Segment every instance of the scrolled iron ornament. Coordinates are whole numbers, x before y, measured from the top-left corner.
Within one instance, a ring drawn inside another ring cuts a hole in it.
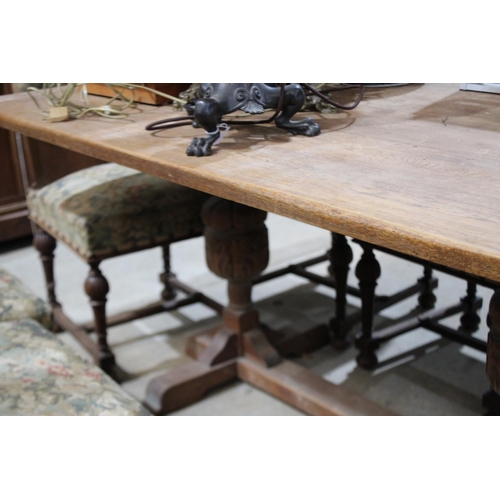
[[[208,135],[194,138],[186,150],[187,156],[207,156],[211,154],[212,147],[221,137],[220,126],[226,124],[236,125],[245,124],[260,124],[275,121],[276,126],[286,130],[294,135],[317,136],[321,131],[319,125],[310,117],[299,120],[292,120],[293,116],[304,107],[307,92],[311,92],[332,105],[336,105],[342,109],[353,109],[361,100],[363,93],[362,85],[358,100],[352,107],[346,107],[335,102],[307,84],[291,83],[287,84],[265,83],[201,83],[191,102],[184,106],[189,116],[157,121],[147,126],[145,130],[156,130],[190,124],[196,127],[202,127]],[[260,120],[235,120],[223,119],[224,116],[240,110],[248,114],[262,114],[267,108],[276,110],[271,118]]]

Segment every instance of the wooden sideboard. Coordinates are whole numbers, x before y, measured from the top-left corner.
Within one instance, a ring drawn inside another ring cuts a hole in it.
[[[77,170],[101,163],[101,160],[77,153],[40,141],[20,136],[0,127],[0,242],[3,242],[30,235],[31,228],[27,215],[25,193],[30,186],[42,186]],[[0,87],[0,95],[12,93],[11,84],[2,83]]]

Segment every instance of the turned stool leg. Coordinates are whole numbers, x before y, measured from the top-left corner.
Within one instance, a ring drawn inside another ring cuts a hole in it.
[[[108,282],[99,269],[99,261],[89,262],[90,269],[84,288],[90,299],[90,303],[93,309],[95,325],[94,331],[97,335],[98,354],[96,358],[96,363],[103,369],[108,372],[114,367],[115,363],[114,356],[109,347],[107,341],[107,330],[105,306],[106,302],[106,296],[109,291],[109,286]]]
[[[347,284],[349,269],[349,265],[353,258],[353,252],[345,236],[336,233],[332,233],[332,246],[329,255],[330,261],[329,272],[333,277],[335,282],[336,298],[336,312],[335,317],[330,320],[330,327],[333,333],[332,345],[336,348],[342,349],[348,346],[346,326],[345,322],[346,318],[347,296]]]
[[[372,246],[366,243],[360,243],[363,249],[363,254],[356,268],[356,275],[359,281],[359,285],[362,304],[362,330],[361,334],[356,340],[356,345],[359,350],[359,353],[356,359],[359,366],[364,368],[371,369],[377,365],[378,361],[374,352],[375,348],[372,338],[374,314],[375,296],[375,292],[377,281],[381,273],[381,268],[374,254]]]
[[[40,255],[44,271],[48,301],[52,308],[54,310],[61,307],[60,303],[56,300],[54,270],[54,253],[57,242],[52,236],[36,225],[34,234],[33,243]],[[61,332],[62,329],[54,320],[53,325],[54,332]]]
[[[48,297],[48,301],[53,308],[60,306],[56,298],[55,290],[54,269],[54,253],[57,241],[49,234],[42,229],[37,227],[35,231],[33,241],[35,248],[39,251],[44,271],[47,293]]]
[[[488,336],[488,341],[486,367],[487,376],[491,387],[491,391],[483,396],[483,404],[488,410],[488,415],[500,415],[500,289],[496,290],[491,299],[488,318],[488,324],[490,328]]]
[[[160,279],[164,286],[162,293],[162,299],[166,301],[170,301],[176,297],[177,293],[170,282],[170,279],[175,277],[175,274],[171,272],[170,255],[170,245],[165,243],[162,247],[164,266],[164,272],[160,275]]]

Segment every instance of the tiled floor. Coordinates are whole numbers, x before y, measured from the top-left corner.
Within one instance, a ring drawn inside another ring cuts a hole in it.
[[[472,349],[443,340],[433,333],[419,329],[386,343],[379,351],[380,366],[371,372],[358,368],[355,361],[356,350],[352,346],[342,353],[326,347],[297,361],[332,382],[346,386],[362,394],[367,398],[404,415],[482,415],[481,396],[488,388],[485,372],[485,355]],[[162,314],[109,329],[109,339],[119,364],[134,377],[123,387],[140,400],[144,397],[146,385],[151,378],[188,360],[183,352],[186,337],[215,324],[217,319],[211,310],[202,305],[192,305],[175,312]],[[253,298],[265,323],[277,329],[306,320],[325,322],[333,314],[335,292],[325,287],[311,284],[298,276],[288,275],[254,287]],[[158,277],[161,270],[161,256],[158,248],[105,261],[101,268],[111,284],[107,310],[111,314],[156,301],[162,289]],[[179,415],[303,415],[297,410],[245,383],[237,382],[213,392],[205,399],[174,414]],[[271,260],[268,271],[324,253],[330,245],[330,235],[326,231],[270,214],[267,221],[270,236]],[[202,238],[172,245],[172,259],[174,270],[180,279],[222,303],[226,302],[226,284],[206,269]],[[56,252],[56,275],[58,296],[68,314],[77,321],[91,320],[91,313],[82,286],[87,270],[86,264],[60,244]],[[0,264],[18,276],[38,295],[45,298],[45,293],[41,267],[35,250],[29,246],[3,245],[0,249]],[[377,254],[382,266],[382,275],[379,281],[378,293],[392,293],[412,283],[423,273],[420,267],[384,254]],[[439,279],[438,302],[440,306],[453,303],[465,294],[465,284],[458,279],[436,273]],[[415,299],[410,299],[386,311],[376,320],[381,323],[409,312],[415,306]],[[68,333],[59,336],[84,357],[90,357]],[[486,307],[483,305],[481,329],[473,335],[486,340],[487,330],[485,324]],[[491,294],[489,290],[480,288],[479,292],[487,305]],[[355,256],[352,269],[360,254],[359,246],[353,245]],[[359,307],[359,300],[349,297],[351,308]],[[317,266],[318,272],[327,272],[325,263]],[[356,285],[356,279],[352,271],[349,284]],[[448,324],[454,327],[459,319],[451,318]]]

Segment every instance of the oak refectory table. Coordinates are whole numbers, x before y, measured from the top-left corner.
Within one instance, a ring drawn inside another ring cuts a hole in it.
[[[229,303],[222,315],[221,326],[212,334],[210,343],[192,364],[159,377],[150,384],[146,404],[157,413],[167,412],[200,398],[208,389],[238,376],[310,414],[388,414],[385,410],[281,357],[267,339],[250,300],[251,282],[267,265],[267,235],[264,224],[265,212],[273,212],[340,234],[495,282],[500,282],[500,167],[500,95],[460,91],[458,84],[422,84],[368,91],[360,105],[353,111],[325,115],[310,113],[323,129],[318,137],[293,136],[271,124],[232,128],[210,157],[188,157],[185,152],[188,144],[201,131],[187,127],[147,133],[146,124],[181,114],[173,108],[142,105],[123,120],[90,117],[61,123],[47,123],[26,93],[0,97],[0,126],[37,139],[109,162],[115,162],[214,195],[205,207],[207,259],[210,269],[228,280]],[[500,291],[495,291],[489,306],[490,327],[486,371],[493,392],[500,393]]]

